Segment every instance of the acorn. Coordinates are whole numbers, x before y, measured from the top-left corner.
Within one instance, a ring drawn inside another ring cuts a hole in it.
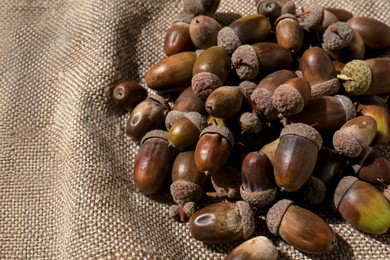
[[[217,45],[217,36],[220,29],[222,28],[218,21],[213,18],[209,16],[204,15],[200,15],[194,17],[191,22],[189,27],[189,31],[190,37],[194,45],[198,49],[206,49],[213,46]]]
[[[312,127],[308,125],[300,123],[296,123],[288,125],[282,129],[279,142],[275,154],[274,162],[273,166],[275,179],[276,183],[282,191],[291,192],[295,191],[302,187],[312,174],[317,160],[318,152],[322,145],[322,139],[320,134]],[[305,160],[301,160],[300,158],[305,158]]]
[[[163,185],[171,169],[172,164],[175,158],[176,152],[173,148],[168,145],[167,132],[162,130],[152,130],[145,135],[141,142],[141,147],[135,158],[133,178],[136,190],[146,195],[150,195],[156,193]]]
[[[388,36],[390,33],[390,26],[374,18],[355,16],[357,17],[351,17],[347,22],[349,26],[358,32],[361,36],[366,46],[372,49],[383,50],[390,49],[390,40]]]
[[[362,180],[370,183],[376,185],[380,185],[384,184],[386,185],[390,185],[390,162],[389,158],[383,155],[379,149],[369,146],[364,148],[361,153],[358,157],[351,161],[352,167],[357,177]]]
[[[126,123],[126,134],[131,137],[134,141],[139,142],[144,136],[148,132],[152,130],[160,128],[164,125],[165,117],[170,109],[169,105],[164,98],[158,95],[151,95],[143,101],[138,104],[132,111]]]
[[[138,83],[133,81],[124,81],[116,85],[114,89],[112,94],[112,98],[115,104],[116,105],[126,110],[126,111],[130,111],[137,105],[142,101],[147,98],[148,94],[146,89],[142,87],[143,86]]]
[[[277,138],[263,146],[259,151],[259,152],[263,153],[267,156],[270,161],[272,165],[274,165],[275,155],[276,150],[280,140],[280,138]]]
[[[340,85],[339,81],[336,77],[336,72],[332,62],[328,55],[322,48],[318,47],[311,47],[304,52],[301,58],[300,63],[300,68],[302,72],[303,78],[309,82],[311,87],[311,96],[316,96],[335,95],[339,90]]]
[[[254,105],[255,110],[259,117],[268,120],[272,120],[277,118],[279,113],[273,105],[272,102],[272,96],[277,87],[283,84],[289,80],[298,76],[292,71],[288,70],[279,70],[272,73],[263,78],[257,86],[251,95],[251,99]]]
[[[262,14],[270,20],[272,26],[273,23],[274,25],[275,20],[282,15],[286,14],[290,14],[294,15],[296,11],[296,7],[294,2],[290,0],[260,0],[255,2],[257,2],[257,13]]]
[[[359,115],[365,115],[373,117],[377,123],[377,133],[372,143],[376,145],[383,144],[385,145],[389,143],[390,139],[390,113],[385,99],[378,96],[369,96],[356,102],[356,110]]]
[[[220,30],[218,34],[217,41],[218,46],[222,46],[231,54],[236,49],[240,46],[246,44],[252,44],[266,40],[271,31],[271,25],[268,19],[264,15],[260,14],[251,14],[240,18],[231,23],[228,27],[224,27]]]
[[[146,72],[145,77],[145,81],[148,87],[156,91],[164,93],[179,92],[183,91],[186,88],[191,85],[192,71],[197,56],[195,52],[180,52],[164,58],[156,63]]]
[[[330,251],[336,244],[336,235],[332,228],[320,217],[314,213],[304,208],[293,204],[291,200],[284,199],[279,201],[270,208],[266,216],[267,226],[271,233],[280,237],[289,244],[299,250],[311,254],[322,254]]]
[[[208,15],[210,16],[214,14],[217,10],[220,4],[220,0],[183,0],[183,10],[185,13],[192,14],[195,16],[198,15]]]
[[[194,93],[204,100],[216,89],[224,85],[228,78],[230,71],[231,63],[229,55],[226,50],[222,47],[218,46],[212,46],[204,51],[197,59],[193,67],[192,74],[193,74],[192,81],[192,86]]]
[[[165,35],[163,48],[164,52],[167,56],[170,56],[177,53],[189,51],[194,51],[195,47],[190,37],[189,29],[190,25],[190,22],[194,16],[190,14],[184,14],[179,15],[175,20],[168,28]]]
[[[273,105],[279,113],[285,116],[296,114],[302,111],[305,105],[308,101],[311,95],[311,88],[309,82],[302,78],[293,78],[276,88],[272,96],[272,103]]]
[[[349,19],[353,17],[353,15],[350,11],[340,8],[335,8],[327,7],[324,9],[332,13],[336,16],[339,21],[344,22],[348,21]]]
[[[176,218],[178,215],[180,221],[184,221],[185,219],[190,217],[195,211],[195,204],[201,197],[203,193],[203,187],[207,179],[207,177],[202,172],[198,171],[195,165],[194,158],[194,151],[186,151],[178,154],[175,159],[172,168],[172,183],[170,186],[170,192],[174,201],[178,205],[174,205],[170,207],[169,214],[171,218]]]
[[[206,195],[213,198],[217,198],[240,199],[241,174],[237,169],[232,166],[224,166],[220,171],[216,173],[211,176],[211,182],[213,187],[215,191],[213,192],[207,192]]]
[[[298,19],[294,15],[290,14],[284,14],[278,18],[275,22],[275,31],[277,43],[281,46],[287,49],[293,53],[298,53],[301,49],[303,45],[304,35],[303,29],[300,25]]]
[[[232,65],[236,72],[239,77],[243,80],[248,80],[253,79],[259,75],[266,75],[270,73],[278,70],[287,69],[292,65],[292,56],[290,51],[276,43],[270,42],[261,42],[251,45],[247,45],[249,44],[239,46],[233,53],[231,59]]]
[[[191,235],[194,238],[205,243],[227,243],[242,239],[248,239],[253,234],[255,227],[255,223],[253,211],[247,202],[243,201],[234,202],[221,202],[212,204],[197,211],[189,218],[189,227]]]
[[[199,97],[195,94],[191,86],[190,86],[180,93],[180,94],[175,100],[174,104],[173,102],[172,110],[175,111],[189,112],[192,111],[197,112],[205,116],[207,115],[205,108],[204,101]]]
[[[169,132],[170,129],[175,122],[179,119],[183,117],[187,113],[185,112],[172,110],[168,112],[165,118],[165,126],[167,131]]]
[[[271,240],[264,236],[257,236],[242,243],[236,247],[227,255],[226,260],[236,260],[240,259],[255,260],[276,260],[278,257],[278,251],[277,249]]]
[[[333,96],[323,96],[311,97],[306,104],[301,112],[290,116],[285,117],[288,123],[304,123],[312,126],[319,131],[329,130],[333,130],[335,131],[341,127],[345,123],[356,116],[356,111],[351,99],[343,95],[337,95]]]
[[[334,205],[344,220],[359,230],[372,234],[383,234],[387,232],[390,227],[390,203],[379,190],[369,183],[359,180],[355,177],[351,176],[346,176],[341,180],[336,189],[334,196]]]
[[[208,175],[212,175],[218,173],[226,164],[229,158],[232,148],[234,144],[234,136],[227,127],[216,125],[212,125],[205,128],[201,133],[197,144],[195,150],[195,163],[198,170]]]
[[[332,142],[335,149],[338,153],[349,158],[353,158],[359,156],[362,151],[362,149],[370,145],[376,134],[377,130],[377,124],[374,118],[367,116],[359,116],[349,120],[338,130],[334,133]]]
[[[264,153],[260,152],[250,152],[245,158],[242,164],[241,172],[242,180],[242,184],[240,188],[240,192],[242,199],[246,201],[251,205],[256,207],[261,208],[268,206],[273,201],[276,196],[277,191],[273,173],[273,167],[269,159]]]
[[[381,58],[376,58],[365,60],[353,60],[347,63],[344,67],[341,74],[336,76],[343,81],[343,86],[345,90],[349,93],[353,95],[376,95],[385,94],[390,92],[390,77],[388,77],[390,70],[390,57],[385,57]]]
[[[322,29],[322,27],[324,19],[324,9],[322,6],[318,5],[312,5],[307,7],[303,8],[303,12],[297,14],[297,17],[301,26],[306,30],[310,32],[320,32]]]
[[[184,116],[175,121],[175,122],[170,128],[168,134],[169,145],[171,145],[178,150],[182,150],[190,148],[195,146],[199,140],[199,136],[201,132],[207,125],[205,117],[200,114],[196,112],[186,112]]]
[[[224,118],[222,119],[230,118],[234,117],[241,109],[243,99],[243,95],[239,87],[227,86],[223,86],[214,90],[207,98],[205,102],[205,107],[207,112],[211,115],[218,118]]]
[[[323,19],[321,28],[320,32],[324,32],[330,25],[334,23],[339,22],[339,21],[336,15],[329,11],[325,8],[324,7]]]
[[[323,35],[323,40],[322,47],[328,54],[331,57],[335,60],[339,60],[343,62],[348,62],[355,59],[363,59],[365,54],[365,48],[363,40],[359,33],[351,28],[347,23],[343,22],[337,22],[329,25],[325,31]]]

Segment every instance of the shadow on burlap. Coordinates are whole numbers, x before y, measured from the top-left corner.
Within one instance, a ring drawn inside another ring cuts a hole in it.
[[[0,259],[112,259],[116,258],[197,259],[221,259],[239,242],[228,245],[205,245],[191,238],[186,224],[175,222],[168,218],[168,209],[172,202],[167,184],[155,197],[147,197],[135,192],[132,180],[132,166],[135,154],[139,148],[123,133],[127,114],[114,107],[110,98],[111,91],[118,82],[131,79],[143,83],[143,76],[149,67],[164,56],[162,49],[164,32],[182,7],[181,1],[124,0],[104,1],[93,0],[87,1],[58,0],[50,1],[3,1],[0,5],[0,116],[1,120],[0,149],[1,176],[0,181]],[[341,259],[364,258],[379,259],[390,258],[389,233],[382,236],[369,236],[357,231],[327,211],[319,211],[319,215],[327,219],[338,234],[339,244],[331,253],[317,257],[303,254],[268,233],[263,217],[257,219],[256,235],[266,235],[272,239],[281,251],[281,257],[294,259],[315,258]],[[343,7],[358,15],[368,15],[390,24],[390,2],[386,0],[378,1],[326,1],[302,1],[303,5],[318,2],[326,6]],[[234,14],[242,15],[256,12],[253,0],[223,0],[219,9],[221,22],[230,20]]]

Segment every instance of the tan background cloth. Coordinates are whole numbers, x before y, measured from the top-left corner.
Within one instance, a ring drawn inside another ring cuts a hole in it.
[[[28,1],[1,1],[0,6],[0,175],[0,259],[112,259],[120,257],[138,259],[143,257],[161,259],[222,259],[237,243],[222,245],[204,245],[191,238],[187,226],[168,219],[168,208],[172,204],[167,185],[157,196],[147,197],[135,192],[132,180],[132,167],[134,156],[138,148],[124,133],[125,122],[128,114],[115,108],[110,98],[111,92],[116,83],[130,79],[144,83],[143,76],[149,67],[164,56],[162,46],[164,33],[170,23],[182,8],[182,1],[128,0],[101,1],[97,0],[32,0]],[[390,258],[389,233],[383,236],[369,236],[355,230],[336,217],[331,217],[319,211],[320,216],[326,218],[339,235],[339,245],[328,255],[316,257],[303,254],[268,233],[262,218],[256,220],[256,234],[266,235],[272,239],[280,249],[282,258],[302,259],[307,258],[326,258],[339,259],[362,258],[381,259]],[[303,5],[319,2],[326,6],[343,7],[351,10],[354,14],[372,16],[390,25],[390,0],[327,1],[301,1]],[[234,17],[233,13],[243,15],[255,12],[254,0],[222,0],[217,19],[226,23]]]

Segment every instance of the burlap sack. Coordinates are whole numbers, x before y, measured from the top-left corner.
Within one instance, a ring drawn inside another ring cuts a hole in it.
[[[178,223],[168,218],[168,208],[173,203],[167,186],[155,196],[147,197],[136,192],[132,180],[133,161],[138,148],[124,133],[125,122],[128,114],[114,107],[110,97],[112,89],[118,82],[130,79],[144,83],[143,76],[149,67],[164,56],[162,49],[164,31],[182,8],[182,1],[124,0],[61,0],[45,1],[33,0],[29,1],[1,1],[0,6],[0,132],[0,258],[5,259],[142,259],[222,259],[237,243],[226,245],[206,245],[191,238],[186,224]],[[338,245],[331,253],[317,257],[301,253],[269,233],[262,218],[256,220],[256,235],[265,235],[271,238],[280,250],[281,258],[301,259],[310,258],[348,259],[357,258],[390,259],[390,235],[372,236],[356,231],[338,217],[319,210],[319,215],[327,219],[338,234]],[[299,4],[320,3],[324,5],[345,8],[357,15],[371,16],[390,24],[390,2],[386,0],[327,1],[303,1]],[[238,16],[255,12],[254,0],[222,0],[217,17],[221,23],[225,24]]]

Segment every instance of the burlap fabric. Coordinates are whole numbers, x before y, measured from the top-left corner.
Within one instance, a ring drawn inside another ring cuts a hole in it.
[[[110,95],[115,83],[131,79],[143,83],[143,75],[150,66],[164,56],[162,49],[164,31],[182,8],[182,1],[124,0],[55,0],[51,1],[33,0],[29,1],[1,1],[0,6],[0,141],[0,258],[5,259],[142,259],[222,259],[237,243],[222,245],[205,245],[191,238],[186,224],[177,223],[168,218],[168,209],[172,202],[167,185],[156,196],[148,197],[136,192],[132,181],[132,168],[134,157],[139,147],[124,134],[124,126],[128,114],[114,107]],[[262,217],[257,218],[256,235],[266,235],[274,241],[280,250],[282,258],[300,259],[309,258],[350,259],[355,258],[390,259],[390,235],[370,236],[357,231],[342,221],[339,217],[320,210],[319,215],[327,219],[338,234],[338,246],[328,255],[317,257],[300,253],[269,233]],[[371,16],[390,24],[390,1],[331,1],[302,1],[302,5],[318,2],[326,6],[347,8],[355,14]],[[223,25],[238,16],[255,12],[253,0],[223,0],[216,17]]]

